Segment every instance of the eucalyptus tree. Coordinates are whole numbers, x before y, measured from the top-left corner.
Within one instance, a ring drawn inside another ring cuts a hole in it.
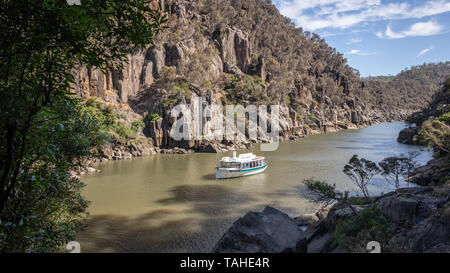
[[[348,164],[344,166],[343,172],[348,176],[351,180],[362,192],[364,197],[366,198],[370,197],[367,187],[370,183],[373,177],[381,172],[380,168],[373,162],[364,158],[359,158],[358,155],[354,155],[350,160]]]

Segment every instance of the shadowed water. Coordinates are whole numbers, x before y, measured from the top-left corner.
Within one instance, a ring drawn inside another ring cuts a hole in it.
[[[78,234],[82,252],[208,252],[236,219],[250,210],[261,211],[265,205],[271,205],[293,216],[314,211],[318,207],[304,197],[305,189],[302,180],[312,177],[334,184],[341,190],[350,190],[355,188],[342,172],[343,167],[354,154],[378,162],[385,157],[411,151],[420,150],[420,147],[396,143],[397,134],[405,125],[400,122],[379,124],[363,129],[311,136],[296,141],[280,143],[278,151],[260,153],[257,144],[252,152],[266,156],[269,166],[264,174],[229,180],[214,180],[214,169],[221,157],[231,154],[157,155],[125,161],[111,162],[100,165],[100,173],[84,176],[82,180],[87,184],[84,194],[92,203],[89,208],[90,216],[84,229]],[[393,189],[380,176],[370,188],[373,195]],[[424,163],[431,158],[431,153],[423,151],[418,160]]]

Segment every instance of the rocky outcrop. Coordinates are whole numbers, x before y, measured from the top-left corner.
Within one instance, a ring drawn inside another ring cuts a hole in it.
[[[399,245],[405,248],[409,248],[412,252],[441,253],[450,253],[450,207],[441,210],[432,217],[430,217],[422,221],[415,225],[405,233],[400,233],[391,239],[391,244]]]
[[[407,225],[412,226],[420,222],[429,217],[432,211],[432,207],[436,208],[435,202],[436,202],[435,198],[429,201],[428,195],[424,194],[431,192],[433,188],[414,188],[412,189],[402,189],[379,197],[376,202],[383,212],[386,217],[393,223],[403,225]],[[441,202],[446,200],[438,200]]]
[[[416,169],[415,170],[409,179],[410,182],[420,185],[424,186],[429,185],[436,185],[445,184],[446,180],[450,180],[450,167],[448,155],[447,157],[443,157],[431,160],[427,164]]]
[[[248,73],[250,68],[251,60],[251,51],[249,38],[247,33],[240,30],[228,27],[223,31],[217,30],[213,35],[218,42],[221,56],[222,60],[229,63],[234,64],[244,73]]]
[[[244,217],[237,220],[223,236],[216,245],[212,251],[216,253],[302,253],[306,252],[306,236],[299,228],[295,221],[287,215],[271,207],[267,206],[262,213],[254,212],[249,212]]]
[[[370,206],[375,205],[380,208],[388,223],[388,231],[383,245],[384,251],[397,252],[449,252],[450,216],[450,185],[438,187],[426,187],[404,188],[381,196],[374,199],[370,205],[358,206],[353,207],[359,212]],[[352,219],[356,216],[348,206],[342,203],[337,203],[331,208],[326,216],[321,221],[314,217],[309,221],[299,221],[300,226],[307,223],[306,233],[309,253],[316,253],[345,252],[350,250],[340,247],[335,237],[334,231],[337,225],[344,220]]]
[[[116,140],[110,145],[104,146],[100,154],[102,160],[113,160],[132,159],[130,158],[157,154],[159,149],[156,149],[148,139],[144,138],[139,138],[141,139],[122,141]]]
[[[414,144],[413,137],[418,133],[419,129],[418,127],[409,127],[400,131],[397,141],[400,143],[405,144]]]

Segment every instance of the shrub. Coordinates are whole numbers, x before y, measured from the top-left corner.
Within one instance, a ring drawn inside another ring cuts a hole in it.
[[[442,116],[438,118],[438,120],[446,124],[446,125],[450,125],[450,112],[448,112],[442,115]]]
[[[172,92],[176,94],[181,94],[187,98],[190,98],[192,94],[192,92],[189,87],[189,84],[186,82],[184,81],[176,85],[172,88]]]
[[[414,138],[414,141],[419,144],[432,148],[437,152],[450,153],[450,127],[445,123],[436,119],[432,121],[425,122],[420,131]]]
[[[360,218],[356,217],[340,221],[336,226],[334,233],[334,236],[339,245],[344,248],[350,249],[355,247],[358,243],[362,242],[366,243],[371,240],[380,240],[380,234],[382,238],[386,235],[388,224],[388,222],[381,210],[376,204],[370,207],[365,209],[360,212]]]
[[[124,140],[128,138],[133,135],[133,132],[131,128],[127,126],[124,122],[118,122],[113,126],[113,130],[120,140]]]
[[[159,114],[155,113],[150,113],[147,118],[148,118],[149,121],[156,121],[160,119],[161,117],[160,118]]]
[[[145,126],[145,124],[143,120],[137,120],[133,122],[131,128],[133,132],[138,132],[140,128],[144,128]]]

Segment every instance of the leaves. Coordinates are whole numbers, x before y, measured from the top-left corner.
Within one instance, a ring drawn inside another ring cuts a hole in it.
[[[73,93],[72,87],[75,82],[72,72],[82,65],[100,69],[120,67],[127,58],[130,49],[144,47],[152,43],[153,39],[167,20],[161,6],[157,7],[147,0],[83,0],[81,5],[68,5],[66,1],[56,0],[5,0],[0,6],[2,31],[0,35],[0,90],[2,94],[0,109],[0,219],[0,252],[49,252],[58,251],[61,244],[73,238],[83,218],[87,203],[80,194],[84,184],[69,174],[92,158],[105,137],[105,128],[116,125],[115,116],[108,107],[100,107],[92,100],[89,105],[83,105]]]

